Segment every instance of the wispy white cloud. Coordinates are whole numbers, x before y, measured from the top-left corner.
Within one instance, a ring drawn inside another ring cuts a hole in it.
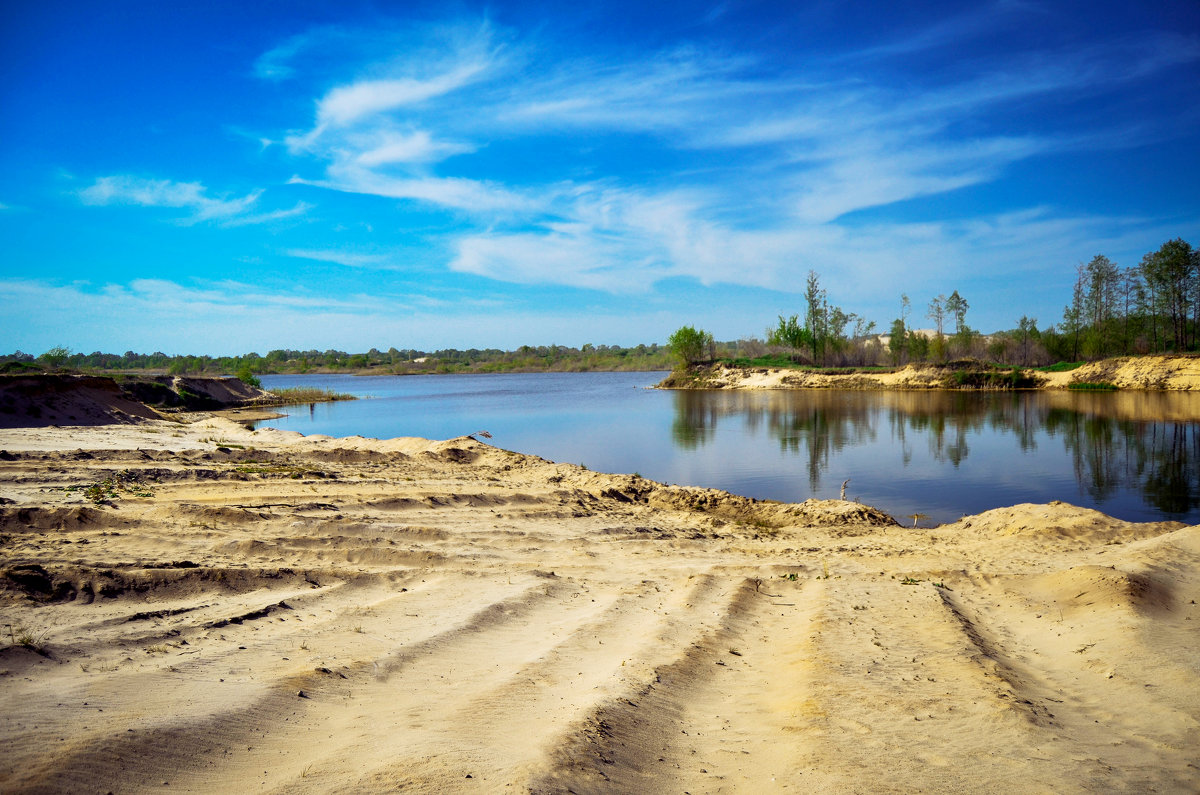
[[[290,249],[285,252],[287,256],[354,267],[379,267],[385,265],[389,259],[386,255],[365,253],[333,249]]]
[[[1029,4],[1007,0],[973,4],[965,11],[953,14],[931,24],[923,24],[915,30],[901,32],[890,40],[876,45],[844,52],[837,57],[838,61],[861,61],[891,58],[919,53],[948,46],[962,46],[964,42],[977,39],[984,35],[996,35],[998,29],[1039,10]]]
[[[292,151],[328,152],[331,143],[336,146],[338,134],[350,127],[361,133],[364,127],[378,121],[380,115],[390,111],[409,111],[493,76],[505,61],[504,45],[497,38],[491,26],[485,23],[471,26],[447,26],[428,30],[429,40],[400,47],[402,54],[369,66],[370,74],[333,87],[315,101],[315,122],[308,132],[290,134],[286,140]],[[333,136],[333,142],[321,140],[328,135]]]
[[[253,66],[253,74],[260,79],[278,81],[289,79],[295,76],[296,71],[290,62],[297,54],[308,46],[312,39],[312,35],[298,35],[290,38],[281,44],[264,53],[257,58]]]
[[[380,129],[352,139],[358,152],[353,161],[361,166],[369,168],[392,164],[425,163],[439,161],[453,155],[474,152],[477,146],[465,143],[434,140],[429,131],[417,130],[408,132]]]
[[[97,178],[92,185],[78,192],[79,197],[87,205],[129,205],[178,208],[191,210],[191,215],[186,218],[186,222],[198,222],[219,219],[229,219],[245,213],[256,204],[263,191],[258,190],[241,197],[231,198],[214,198],[207,195],[207,189],[199,182],[181,183],[168,180],[146,179],[132,176],[118,175]]]
[[[750,77],[747,70],[756,64],[751,58],[707,53],[691,48],[678,48],[642,59],[614,62],[581,58],[565,61],[547,73],[530,77],[496,97],[496,104],[488,113],[505,125],[521,128],[549,126],[570,129],[584,128],[636,131],[667,131],[687,137],[692,124],[705,119],[715,121],[714,114],[724,103],[741,104],[804,91],[810,83],[793,77],[766,80]]]
[[[497,184],[462,178],[444,177],[391,177],[353,164],[329,168],[329,180],[306,180],[297,176],[289,180],[289,184],[303,184],[345,192],[424,202],[447,208],[482,213],[510,212],[523,209],[531,209],[534,203],[531,199]]]
[[[303,216],[316,205],[301,200],[291,207],[257,213],[253,213],[264,191],[260,189],[240,197],[212,197],[205,186],[197,181],[185,183],[162,179],[150,179],[126,175],[98,177],[91,186],[78,191],[77,195],[84,204],[96,206],[117,205],[172,208],[188,210],[189,214],[178,219],[178,223],[189,225],[204,222],[210,222],[229,227],[265,224]]]
[[[304,216],[316,206],[305,201],[299,201],[291,208],[281,209],[255,214],[235,216],[221,222],[223,226],[239,226],[265,224]]]
[[[485,62],[463,64],[449,71],[424,79],[406,77],[361,81],[335,88],[319,101],[317,107],[318,128],[328,126],[345,126],[368,116],[414,104],[449,93],[468,84],[484,70]]]

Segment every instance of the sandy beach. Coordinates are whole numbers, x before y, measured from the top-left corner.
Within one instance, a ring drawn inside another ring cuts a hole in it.
[[[188,425],[167,423],[0,430],[0,626],[0,790],[7,792],[572,792],[1183,792],[1200,790],[1200,528],[1171,523],[1131,524],[1062,503],[1003,507],[938,528],[904,526],[866,505],[832,500],[786,505],[596,472],[501,450],[470,438],[443,441],[310,438],[210,419]]]

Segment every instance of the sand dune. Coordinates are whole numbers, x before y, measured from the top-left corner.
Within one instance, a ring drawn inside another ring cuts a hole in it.
[[[212,420],[205,423],[0,431],[0,588],[0,705],[0,791],[67,791],[484,792],[975,792],[1195,791],[1200,788],[1200,528],[1171,524],[1135,525],[1061,503],[1004,507],[934,529],[903,527],[867,506],[831,500],[785,505],[595,473],[508,452],[466,438],[449,441],[305,438]]]

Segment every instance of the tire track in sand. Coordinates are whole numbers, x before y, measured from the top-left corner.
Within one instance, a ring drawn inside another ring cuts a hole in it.
[[[327,609],[325,632],[272,636],[266,648],[253,648],[249,626],[230,628],[235,634],[182,673],[163,670],[116,672],[88,684],[86,692],[58,694],[108,712],[90,731],[79,733],[52,754],[31,745],[3,783],[5,789],[65,791],[96,787],[128,789],[161,785],[159,769],[172,769],[172,787],[211,791],[234,779],[292,791],[320,759],[345,760],[352,780],[376,754],[395,755],[398,737],[409,743],[407,717],[422,706],[445,698],[457,688],[491,680],[541,653],[535,648],[545,626],[567,628],[587,618],[581,601],[568,599],[575,586],[528,575],[514,584],[473,578],[441,577],[422,599],[378,598],[363,610],[343,593]],[[281,650],[293,655],[311,641],[311,656],[263,667],[264,652],[277,661]],[[355,649],[353,656],[330,657],[319,649],[324,637],[332,648]],[[463,609],[474,593],[479,601],[474,613]],[[62,709],[45,709],[46,714],[70,718]],[[307,606],[313,615],[322,611],[318,601]],[[153,767],[140,764],[138,759],[155,759]],[[436,623],[457,616],[449,627]],[[53,724],[38,731],[53,734]],[[361,632],[348,625],[358,620]]]
[[[706,624],[716,623],[727,595],[720,580],[707,574],[679,580],[643,580],[627,583],[600,582],[571,596],[596,605],[586,620],[561,633],[549,625],[544,629],[555,642],[527,663],[506,671],[504,679],[493,686],[474,687],[453,699],[440,702],[433,730],[441,750],[452,748],[458,769],[474,770],[481,786],[492,790],[510,786],[526,789],[530,778],[546,768],[551,755],[574,725],[601,702],[638,692],[657,667],[693,642]],[[397,760],[359,783],[371,790],[405,785],[439,789],[459,783],[445,778],[446,752],[436,761],[412,756]]]
[[[635,694],[606,702],[573,728],[572,735],[555,757],[553,767],[532,784],[533,792],[772,791],[780,788],[798,751],[799,739],[787,731],[793,713],[804,708],[814,607],[820,602],[820,585],[772,582],[764,587],[757,579],[729,580],[726,600],[719,618],[687,644],[677,648],[673,659],[656,667],[653,677]],[[781,593],[769,596],[767,588]]]

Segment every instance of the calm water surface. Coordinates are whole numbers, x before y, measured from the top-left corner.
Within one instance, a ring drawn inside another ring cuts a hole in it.
[[[356,401],[289,407],[287,417],[261,424],[302,433],[342,436],[450,438],[481,430],[492,432],[495,446],[608,472],[637,473],[662,482],[714,487],[745,495],[789,501],[837,497],[843,480],[850,479],[846,494],[900,517],[923,514],[932,522],[951,522],[963,515],[1022,502],[1068,501],[1126,519],[1200,522],[1200,394],[1023,392],[1019,393],[796,391],[675,392],[649,389],[664,373],[542,374],[409,376],[405,377],[263,376],[264,387],[313,386],[359,395]]]

